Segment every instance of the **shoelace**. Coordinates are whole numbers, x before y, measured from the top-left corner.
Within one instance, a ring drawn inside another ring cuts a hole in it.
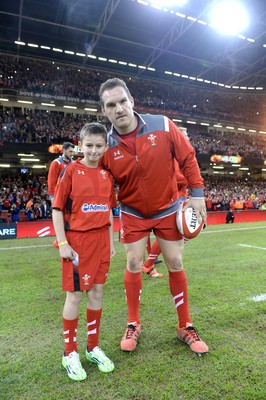
[[[188,333],[187,332],[188,336],[189,336],[195,341],[199,341],[201,340],[196,329],[193,327],[187,327],[186,330]]]
[[[126,339],[128,339],[132,338],[132,335],[133,337],[136,332],[137,334],[136,330],[136,326],[129,324],[131,325],[128,325],[126,336]]]

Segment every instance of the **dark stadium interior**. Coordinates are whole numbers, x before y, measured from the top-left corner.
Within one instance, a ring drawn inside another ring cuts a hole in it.
[[[145,6],[133,0],[55,0],[51,1],[39,0],[18,0],[2,1],[0,7],[0,52],[11,52],[18,55],[60,60],[64,62],[117,71],[154,78],[178,81],[178,77],[166,76],[164,72],[166,70],[223,83],[229,85],[266,86],[265,57],[266,9],[264,0],[246,0],[242,1],[248,8],[251,23],[247,30],[246,37],[254,40],[254,43],[235,36],[224,38],[209,27],[186,18],[182,18],[172,13]],[[89,58],[26,46],[18,46],[13,42],[17,40],[61,49],[109,59],[119,60],[138,65],[154,67],[156,71],[126,67],[117,63],[103,62]],[[172,10],[205,22],[210,9],[218,0],[196,0],[187,2],[183,7],[171,7]],[[196,82],[191,80],[185,83],[194,86]]]
[[[173,118],[179,114],[193,119],[198,125],[186,125],[185,117],[178,122],[188,127],[193,144],[196,148],[202,170],[205,174],[210,160],[207,150],[213,152],[226,149],[225,155],[244,154],[244,168],[247,163],[256,175],[265,165],[263,159],[265,159],[266,103],[265,97],[266,89],[266,8],[264,0],[242,0],[249,13],[250,25],[242,35],[223,36],[211,27],[202,23],[207,21],[209,12],[219,0],[190,0],[183,6],[160,9],[150,6],[149,1],[125,0],[55,0],[51,1],[37,0],[19,0],[5,1],[1,0],[0,5],[0,53],[2,58],[13,56],[18,65],[26,60],[32,61],[31,68],[39,60],[49,63],[54,62],[67,68],[80,68],[83,74],[88,73],[87,87],[94,90],[94,96],[89,99],[98,109],[97,118],[99,118],[99,107],[97,103],[97,89],[101,80],[91,81],[97,72],[102,78],[113,72],[127,80],[132,79],[130,89],[136,100],[136,109],[145,112],[162,112]],[[0,148],[2,162],[19,163],[15,146],[26,152],[28,143],[5,143],[5,150]],[[207,128],[199,123],[206,122],[206,115],[213,124],[226,121],[227,125],[234,124],[236,131],[247,130],[241,137],[228,139],[229,132],[221,132],[218,128]],[[38,145],[41,138],[30,146],[42,163],[51,161],[54,155],[47,155],[46,149],[40,151]],[[18,89],[0,85],[0,97],[10,96],[16,102],[19,98]],[[32,109],[40,111],[40,100],[36,96]],[[180,93],[185,94],[182,104],[174,101]],[[165,93],[169,94],[172,91],[168,107]],[[71,126],[79,128],[82,121],[77,124],[71,121]],[[26,106],[16,105],[22,108],[24,114],[28,112]],[[171,109],[171,101],[177,109],[175,114]],[[3,110],[8,105],[0,100],[0,104]],[[146,93],[153,91],[153,98],[149,99]],[[69,84],[75,73],[74,69],[69,76]],[[52,79],[57,80],[56,72],[51,72]],[[59,101],[60,111],[67,112]],[[76,110],[71,114],[73,119],[80,110]],[[201,107],[199,102],[210,101]],[[223,111],[218,109],[223,101]],[[214,146],[209,146],[213,136]],[[86,90],[83,79],[80,84]],[[194,100],[198,107],[194,110]],[[31,91],[23,86],[21,89]],[[224,171],[228,170],[226,162]],[[25,43],[19,45],[15,41]],[[196,131],[200,127],[200,134]],[[217,135],[223,136],[217,139]]]

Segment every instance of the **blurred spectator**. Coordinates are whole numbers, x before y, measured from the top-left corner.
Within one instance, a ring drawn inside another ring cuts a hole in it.
[[[265,199],[262,205],[261,204],[260,210],[266,210],[266,201]]]
[[[226,224],[230,223],[234,223],[234,221],[235,217],[233,212],[231,209],[227,212],[226,217]]]
[[[9,215],[12,222],[18,222],[20,219],[20,209],[16,204],[12,204],[9,210]]]

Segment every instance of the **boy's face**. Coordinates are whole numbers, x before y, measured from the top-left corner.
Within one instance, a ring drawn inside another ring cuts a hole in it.
[[[99,160],[101,159],[106,150],[107,150],[108,146],[104,138],[101,134],[87,134],[84,138],[83,142],[79,144],[82,150],[84,155],[84,159],[92,165],[98,165]]]

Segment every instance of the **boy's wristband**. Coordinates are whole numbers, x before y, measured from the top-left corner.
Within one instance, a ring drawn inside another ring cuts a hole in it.
[[[66,239],[65,241],[59,242],[58,241],[58,245],[59,247],[64,245],[69,243],[68,242]]]

